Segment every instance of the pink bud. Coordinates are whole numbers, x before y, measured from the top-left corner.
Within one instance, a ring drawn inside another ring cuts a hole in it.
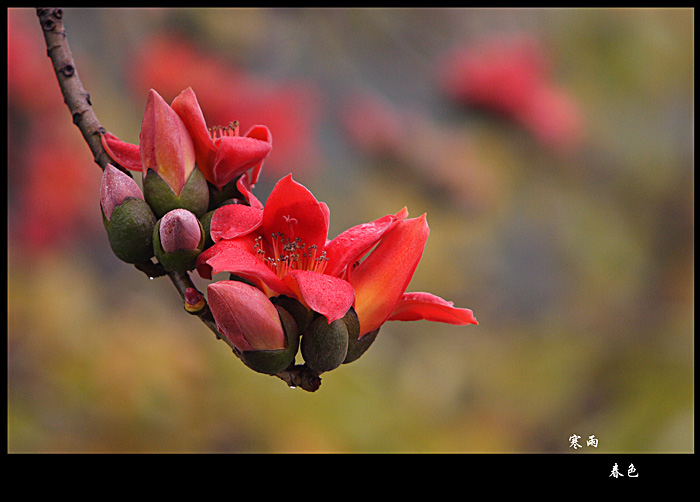
[[[254,287],[239,281],[218,281],[208,286],[207,291],[210,308],[220,332],[242,351],[263,350],[277,350],[286,348],[286,339],[285,334],[278,311],[263,292]]]
[[[175,194],[179,196],[184,186],[195,167],[195,154],[192,140],[182,120],[157,92],[151,89],[148,97],[140,135],[140,153],[144,177],[150,169],[156,172],[171,188]]]
[[[186,209],[174,209],[166,214],[161,220],[159,228],[159,233],[161,245],[166,254],[181,250],[196,250],[201,240],[201,231],[199,223],[195,215]]]
[[[100,201],[107,220],[110,220],[114,208],[122,204],[126,198],[131,197],[138,198],[144,201],[144,197],[138,185],[132,178],[109,163],[104,170],[100,188]]]

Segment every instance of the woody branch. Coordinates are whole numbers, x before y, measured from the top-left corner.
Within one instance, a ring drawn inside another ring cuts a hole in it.
[[[51,60],[65,102],[71,114],[74,123],[78,128],[92,153],[96,164],[103,170],[111,163],[131,177],[131,173],[109,156],[102,145],[101,136],[105,131],[94,112],[89,94],[85,89],[78,75],[63,22],[63,11],[59,8],[37,8],[36,11],[44,34],[48,56]],[[291,387],[299,387],[312,393],[320,387],[320,377],[304,365],[295,365],[276,375]],[[167,274],[184,302],[186,289],[196,288],[187,272],[166,272],[160,264],[149,261],[134,265],[150,277],[159,277]],[[219,336],[218,328],[209,308],[206,304],[203,309],[193,314],[199,317],[217,336],[229,345],[236,356],[240,357],[238,350],[226,337]]]

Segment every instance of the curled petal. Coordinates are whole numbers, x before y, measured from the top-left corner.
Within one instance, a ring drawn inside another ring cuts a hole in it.
[[[361,336],[378,328],[389,318],[409,283],[420,260],[429,232],[425,214],[420,217],[401,221],[396,224],[392,230],[386,233],[377,246],[365,260],[357,266],[349,276],[349,280],[355,289],[355,309],[360,321]]]
[[[141,161],[140,146],[122,141],[116,136],[109,132],[105,132],[101,137],[101,141],[104,148],[110,157],[120,165],[130,170],[141,172],[143,170]]]
[[[247,171],[239,178],[236,184],[238,191],[242,194],[244,198],[250,205],[252,207],[263,210],[263,205],[260,201],[252,192],[251,185],[248,175]]]
[[[447,323],[456,325],[479,324],[470,309],[462,308],[455,308],[453,303],[445,300],[433,294],[421,292],[407,293],[402,295],[388,320],[412,321],[419,320],[424,320]]]
[[[328,230],[328,210],[326,204],[319,203],[307,188],[293,180],[291,174],[278,181],[269,196],[265,205],[262,228],[263,235],[267,238],[273,234],[283,234],[285,238],[292,240],[299,238],[304,242],[307,248],[315,244],[321,252],[325,246]]]
[[[271,150],[271,144],[252,137],[236,136],[225,136],[216,139],[215,144],[218,148],[215,158],[212,173],[213,178],[212,183],[219,188],[222,187],[249,169],[261,164]],[[257,173],[255,173],[253,178],[257,178]]]
[[[214,214],[211,221],[210,234],[214,243],[222,239],[232,239],[249,233],[255,230],[261,225],[264,212],[260,209],[240,204],[227,204],[217,209]]]
[[[328,275],[306,270],[293,270],[284,276],[283,281],[294,293],[295,297],[310,309],[323,315],[327,318],[329,323],[344,316],[353,304],[354,296],[354,290],[348,282]]]
[[[272,146],[272,136],[269,128],[263,125],[255,125],[248,130],[244,136],[256,139],[269,144],[268,154]],[[254,185],[257,181],[262,168],[263,160],[262,160],[253,167],[251,174],[251,183]]]

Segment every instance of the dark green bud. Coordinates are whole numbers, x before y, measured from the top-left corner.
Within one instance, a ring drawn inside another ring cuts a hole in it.
[[[345,322],[341,319],[335,320],[329,324],[325,316],[318,316],[309,326],[302,336],[301,345],[301,353],[307,366],[320,374],[334,369],[342,364],[347,354],[348,346],[348,331]]]
[[[102,210],[103,222],[107,231],[109,243],[114,253],[119,259],[128,263],[139,263],[150,259],[154,255],[153,244],[153,230],[156,223],[156,219],[150,207],[144,200],[134,197],[128,197],[119,205],[113,208],[109,221]]]

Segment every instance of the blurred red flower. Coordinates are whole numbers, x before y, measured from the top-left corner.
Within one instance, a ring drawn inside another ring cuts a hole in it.
[[[493,36],[465,46],[460,46],[445,54],[440,64],[438,75],[440,87],[447,96],[456,101],[470,105],[486,108],[509,117],[518,122],[547,146],[562,151],[574,149],[581,143],[583,126],[581,112],[573,97],[553,80],[552,69],[545,48],[536,38],[526,34],[501,38]]]

